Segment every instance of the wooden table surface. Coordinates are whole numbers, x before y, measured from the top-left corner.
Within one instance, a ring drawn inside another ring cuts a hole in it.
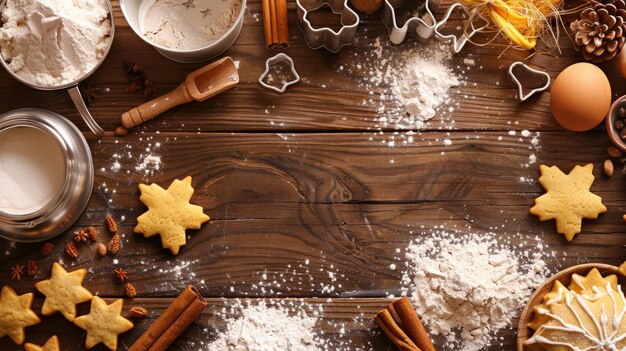
[[[390,350],[394,349],[370,318],[390,300],[386,296],[400,293],[404,247],[440,226],[478,232],[494,231],[502,240],[533,250],[523,239],[538,236],[555,255],[546,260],[553,271],[583,262],[621,263],[626,256],[624,176],[619,162],[612,180],[603,175],[602,166],[609,141],[602,127],[587,133],[569,133],[557,126],[549,112],[549,92],[520,105],[515,101],[515,89],[506,83],[506,69],[511,62],[527,57],[528,53],[509,49],[501,57],[502,48],[469,46],[452,60],[457,65],[470,54],[477,66],[467,72],[467,83],[451,96],[460,104],[451,116],[456,122],[450,131],[437,117],[414,136],[414,142],[392,148],[381,142],[393,135],[394,127],[384,128],[382,136],[375,122],[379,93],[371,94],[350,75],[336,68],[364,48],[358,44],[337,54],[307,48],[296,24],[295,3],[289,2],[292,44],[288,52],[304,80],[281,96],[258,87],[257,80],[270,53],[264,47],[259,0],[251,0],[243,29],[235,45],[226,54],[241,62],[239,86],[205,103],[194,103],[175,108],[123,137],[112,136],[121,113],[145,101],[140,94],[129,94],[121,60],[138,62],[162,94],[178,85],[188,73],[203,64],[179,64],[163,57],[133,34],[114,0],[117,29],[113,47],[104,65],[88,80],[92,87],[107,89],[89,105],[92,113],[108,134],[90,143],[96,170],[94,190],[86,211],[72,229],[51,241],[57,246],[48,258],[39,257],[40,244],[0,243],[0,283],[12,285],[19,293],[33,291],[34,282],[48,277],[52,262],[60,260],[67,266],[89,269],[84,286],[106,299],[125,296],[110,270],[115,266],[127,269],[139,292],[139,298],[125,301],[125,308],[144,304],[151,312],[150,317],[137,323],[134,329],[120,337],[120,349],[126,349],[187,284],[195,284],[210,301],[210,307],[178,340],[171,350],[195,350],[214,339],[225,326],[218,312],[238,298],[302,299],[325,307],[317,326],[327,340],[341,341],[344,350]],[[583,231],[570,244],[554,231],[554,222],[541,223],[527,212],[542,189],[536,182],[539,164],[556,165],[564,169],[593,162],[596,180],[592,188],[610,209],[597,220],[584,222]],[[131,234],[137,218],[145,209],[138,199],[139,182],[164,185],[191,174],[196,191],[193,199],[213,219],[191,235],[177,257],[161,249],[159,238],[147,239]],[[88,132],[65,91],[47,92],[32,90],[14,81],[4,70],[0,74],[0,113],[23,107],[45,108],[67,117]],[[82,249],[78,260],[71,260],[62,250],[74,231],[93,224],[105,235],[103,219],[109,213],[121,219],[122,249],[116,256],[97,257],[94,246]],[[60,335],[63,350],[82,350],[85,334],[58,315],[44,318],[44,323],[27,329],[27,340],[40,343],[53,333]],[[535,55],[528,61],[547,70],[553,78],[566,66],[581,59],[564,37],[561,56]],[[161,168],[148,174],[134,169],[144,149],[151,148],[163,158]],[[35,258],[41,267],[36,277],[11,282],[9,268]],[[364,17],[358,35],[387,37],[378,16]],[[611,80],[615,97],[624,94],[624,85],[613,62],[601,65]],[[499,333],[503,345],[485,346],[485,350],[515,350],[514,326]],[[539,133],[539,148],[519,136],[522,130]],[[134,156],[120,158],[121,172],[110,171],[115,155],[129,152]],[[0,350],[22,350],[5,337],[0,342]],[[527,166],[529,155],[535,153],[538,162]],[[41,294],[36,294],[35,311],[42,304]],[[445,137],[453,141],[448,147],[443,144]],[[373,99],[374,103],[362,104],[363,99]]]

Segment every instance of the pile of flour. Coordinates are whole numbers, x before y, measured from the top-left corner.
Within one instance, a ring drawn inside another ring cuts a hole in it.
[[[74,0],[70,1],[48,0],[8,0],[2,14],[4,24],[0,30],[0,45],[2,57],[9,65],[10,69],[23,79],[34,84],[44,86],[53,86],[68,83],[78,79],[93,69],[99,62],[110,40],[111,27],[108,4],[103,0]]]
[[[302,311],[298,314],[290,315],[287,308],[279,304],[269,306],[264,302],[244,306],[239,317],[233,317],[227,320],[227,330],[219,335],[218,339],[209,344],[207,349],[213,351],[253,350],[258,351],[290,350],[307,351],[317,351],[321,350],[315,339],[316,335],[313,328],[318,319],[309,317]]]
[[[407,269],[402,280],[409,288],[408,292],[416,305],[418,312],[427,326],[431,334],[445,336],[446,348],[461,351],[476,351],[482,349],[493,341],[494,333],[501,329],[513,327],[513,319],[517,317],[533,291],[544,281],[549,273],[542,258],[544,254],[542,244],[538,241],[535,252],[518,252],[509,247],[498,243],[494,234],[463,234],[456,236],[446,232],[439,231],[431,234],[427,239],[411,244],[407,250]]]
[[[170,48],[190,50],[200,48],[209,44],[223,35],[232,27],[240,12],[242,4],[241,0],[158,0],[154,1],[145,1],[141,4],[139,25],[142,32],[146,37],[155,43]],[[140,15],[145,12],[145,16]]]

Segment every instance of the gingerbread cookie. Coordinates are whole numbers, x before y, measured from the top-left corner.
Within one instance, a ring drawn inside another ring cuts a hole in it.
[[[12,288],[8,286],[3,286],[0,295],[0,338],[8,335],[16,344],[20,345],[24,342],[25,336],[25,328],[42,322],[31,308],[34,297],[34,293],[28,293],[18,296]]]
[[[60,311],[69,321],[73,321],[76,316],[76,305],[80,303],[86,302],[92,299],[92,294],[82,286],[82,282],[87,272],[85,269],[79,269],[68,273],[61,265],[55,262],[52,267],[51,279],[41,281],[35,284],[35,288],[46,296],[42,309],[42,314],[47,316]]]
[[[25,351],[60,351],[60,347],[59,342],[57,336],[52,336],[43,346],[39,346],[31,343],[26,343],[25,346]]]
[[[91,304],[90,314],[75,318],[74,323],[81,328],[87,331],[87,336],[85,346],[88,350],[101,342],[110,349],[114,351],[117,349],[118,335],[127,331],[134,327],[133,323],[121,316],[123,305],[123,299],[118,299],[109,306],[105,301],[94,295]]]
[[[140,200],[148,207],[148,211],[137,218],[138,225],[134,228],[134,233],[141,233],[147,238],[160,234],[163,248],[169,249],[174,254],[178,254],[180,247],[186,244],[186,229],[199,229],[201,224],[211,219],[203,213],[203,208],[189,203],[194,190],[191,185],[192,177],[187,177],[181,181],[176,178],[167,190],[156,184],[147,185],[139,184],[139,188],[141,192]]]
[[[556,166],[548,167],[544,165],[540,165],[540,173],[539,182],[547,192],[543,195],[535,199],[535,205],[530,209],[530,213],[539,217],[541,221],[556,219],[557,232],[565,235],[566,240],[571,241],[575,235],[581,231],[582,219],[587,218],[594,219],[607,210],[601,201],[600,197],[590,192],[590,188],[594,180],[592,173],[593,165],[589,164],[583,167],[577,165],[567,176]]]
[[[568,350],[626,350],[626,300],[619,286],[614,286],[613,282],[618,278],[614,275],[604,278],[598,279],[597,270],[584,277],[579,276],[579,282],[574,282],[574,287],[588,289],[588,293],[580,292],[569,289],[563,289],[563,284],[559,288],[559,295],[550,299],[545,298],[541,308],[535,310],[535,314],[539,314],[542,320],[535,332],[525,343],[529,350],[559,351]],[[593,283],[602,284],[589,286]]]

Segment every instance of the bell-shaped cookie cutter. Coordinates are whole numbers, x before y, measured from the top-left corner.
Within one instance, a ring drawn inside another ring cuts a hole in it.
[[[354,41],[360,20],[358,15],[348,5],[348,0],[296,0],[298,24],[304,35],[306,43],[311,49],[318,49],[323,47],[331,52],[336,53],[344,46],[350,44]],[[339,31],[335,31],[328,27],[314,28],[311,23],[307,18],[308,13],[319,9],[325,5],[329,5],[333,13],[341,15],[341,27]]]
[[[551,77],[547,72],[540,70],[535,69],[529,66],[521,61],[516,61],[511,64],[508,69],[508,75],[513,84],[517,87],[518,91],[516,96],[519,102],[523,102],[535,94],[545,91],[549,86],[551,82]],[[531,90],[526,94],[524,94],[524,88],[522,84],[515,74],[514,70],[516,66],[521,66],[527,73],[541,76],[545,78],[546,82],[543,86]]]
[[[411,33],[415,32],[419,40],[425,40],[429,38],[433,35],[436,24],[435,18],[430,8],[429,0],[424,0],[425,15],[422,17],[415,16],[407,20],[402,27],[399,28],[396,17],[396,8],[400,7],[407,1],[413,1],[420,2],[420,0],[385,0],[383,4],[381,18],[388,30],[390,41],[395,44],[399,44],[403,42],[409,32]]]
[[[284,93],[288,87],[297,83],[300,81],[300,77],[295,69],[294,63],[291,57],[283,53],[279,53],[274,56],[267,59],[265,63],[265,70],[259,78],[258,83],[264,88],[272,90],[280,94]],[[280,88],[266,83],[265,80],[266,77],[269,73],[270,66],[271,66],[280,62],[287,62],[289,66],[294,79],[291,80],[284,83]]]
[[[474,26],[474,19],[471,18],[471,15],[466,6],[460,3],[453,3],[447,10],[443,18],[436,23],[434,30],[435,36],[442,41],[446,41],[452,44],[450,48],[453,53],[459,53],[470,39],[476,34],[487,27],[490,22],[481,15],[477,15],[478,20],[485,23],[478,27]],[[467,18],[473,20],[469,23],[471,31],[468,33],[464,33],[458,36],[453,34],[445,35],[440,32],[446,25],[453,13],[456,9],[461,9]]]

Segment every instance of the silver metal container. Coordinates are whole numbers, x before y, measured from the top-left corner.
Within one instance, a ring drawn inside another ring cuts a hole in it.
[[[51,201],[40,209],[33,213],[16,215],[0,212],[0,237],[20,242],[34,242],[47,240],[65,231],[74,224],[87,206],[93,187],[94,172],[92,159],[89,147],[82,133],[67,119],[60,115],[46,110],[29,108],[16,110],[0,115],[0,133],[12,128],[23,127],[36,128],[52,136],[58,141],[66,161],[64,184]]]

